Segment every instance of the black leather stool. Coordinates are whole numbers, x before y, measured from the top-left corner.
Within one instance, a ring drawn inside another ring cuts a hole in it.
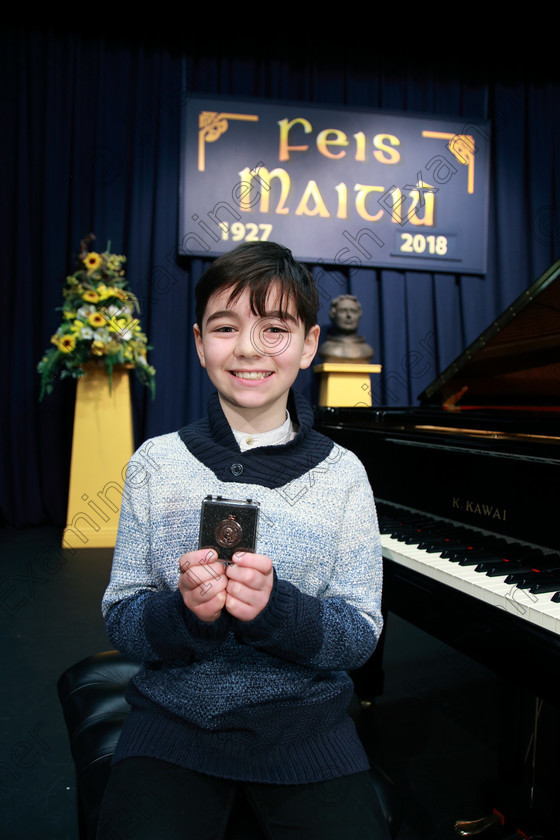
[[[128,683],[140,667],[137,662],[115,651],[109,651],[91,656],[70,667],[61,676],[58,682],[58,692],[69,736],[71,749],[76,769],[77,789],[77,806],[80,840],[94,840],[101,803],[108,778],[113,754],[126,716],[130,708],[124,697]],[[225,840],[266,840],[252,811],[240,794],[234,805]],[[392,783],[379,767],[372,766],[372,773],[380,800],[392,837],[396,837],[400,821],[400,814]]]

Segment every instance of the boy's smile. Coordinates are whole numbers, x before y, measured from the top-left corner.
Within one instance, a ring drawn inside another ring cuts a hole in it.
[[[292,303],[282,314],[279,310],[279,290],[272,286],[266,314],[262,316],[251,311],[249,290],[244,291],[234,302],[229,303],[231,289],[225,289],[209,298],[200,332],[198,325],[194,325],[195,342],[200,361],[218,391],[222,408],[230,425],[239,431],[265,432],[281,426],[285,422],[288,393],[300,370],[309,367],[317,350],[319,328],[316,324],[307,335]]]
[[[250,379],[258,379],[267,377],[271,375],[271,371],[235,371],[234,375],[239,378]]]

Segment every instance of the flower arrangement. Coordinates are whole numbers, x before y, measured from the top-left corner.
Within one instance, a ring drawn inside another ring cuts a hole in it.
[[[110,242],[104,254],[87,250],[95,236],[91,234],[82,240],[78,257],[79,267],[75,273],[67,277],[63,291],[62,322],[51,340],[53,347],[49,348],[37,366],[41,379],[40,400],[53,390],[55,379],[68,377],[79,378],[86,373],[85,366],[94,363],[107,369],[110,390],[114,366],[123,365],[133,368],[139,380],[149,388],[153,399],[155,392],[155,369],[147,363],[148,343],[134,312],[141,312],[137,299],[127,287],[124,266],[127,257],[110,253]]]

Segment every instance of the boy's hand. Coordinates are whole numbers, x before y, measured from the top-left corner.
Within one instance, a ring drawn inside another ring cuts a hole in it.
[[[272,560],[265,555],[242,552],[238,552],[233,555],[231,564],[225,567],[225,573],[228,579],[225,605],[228,612],[240,621],[251,621],[265,608],[268,603],[273,584],[273,567]]]
[[[201,620],[208,623],[216,621],[220,616],[226,600],[226,589],[229,581],[224,573],[224,564],[217,560],[217,552],[212,549],[202,549],[188,552],[181,556],[179,563],[180,573],[178,587],[183,599],[185,606]]]

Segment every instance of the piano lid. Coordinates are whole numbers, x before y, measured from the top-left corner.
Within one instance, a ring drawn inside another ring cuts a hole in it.
[[[450,410],[487,409],[542,410],[546,408],[560,409],[560,258],[526,291],[420,394],[419,399],[423,406],[438,405]]]

